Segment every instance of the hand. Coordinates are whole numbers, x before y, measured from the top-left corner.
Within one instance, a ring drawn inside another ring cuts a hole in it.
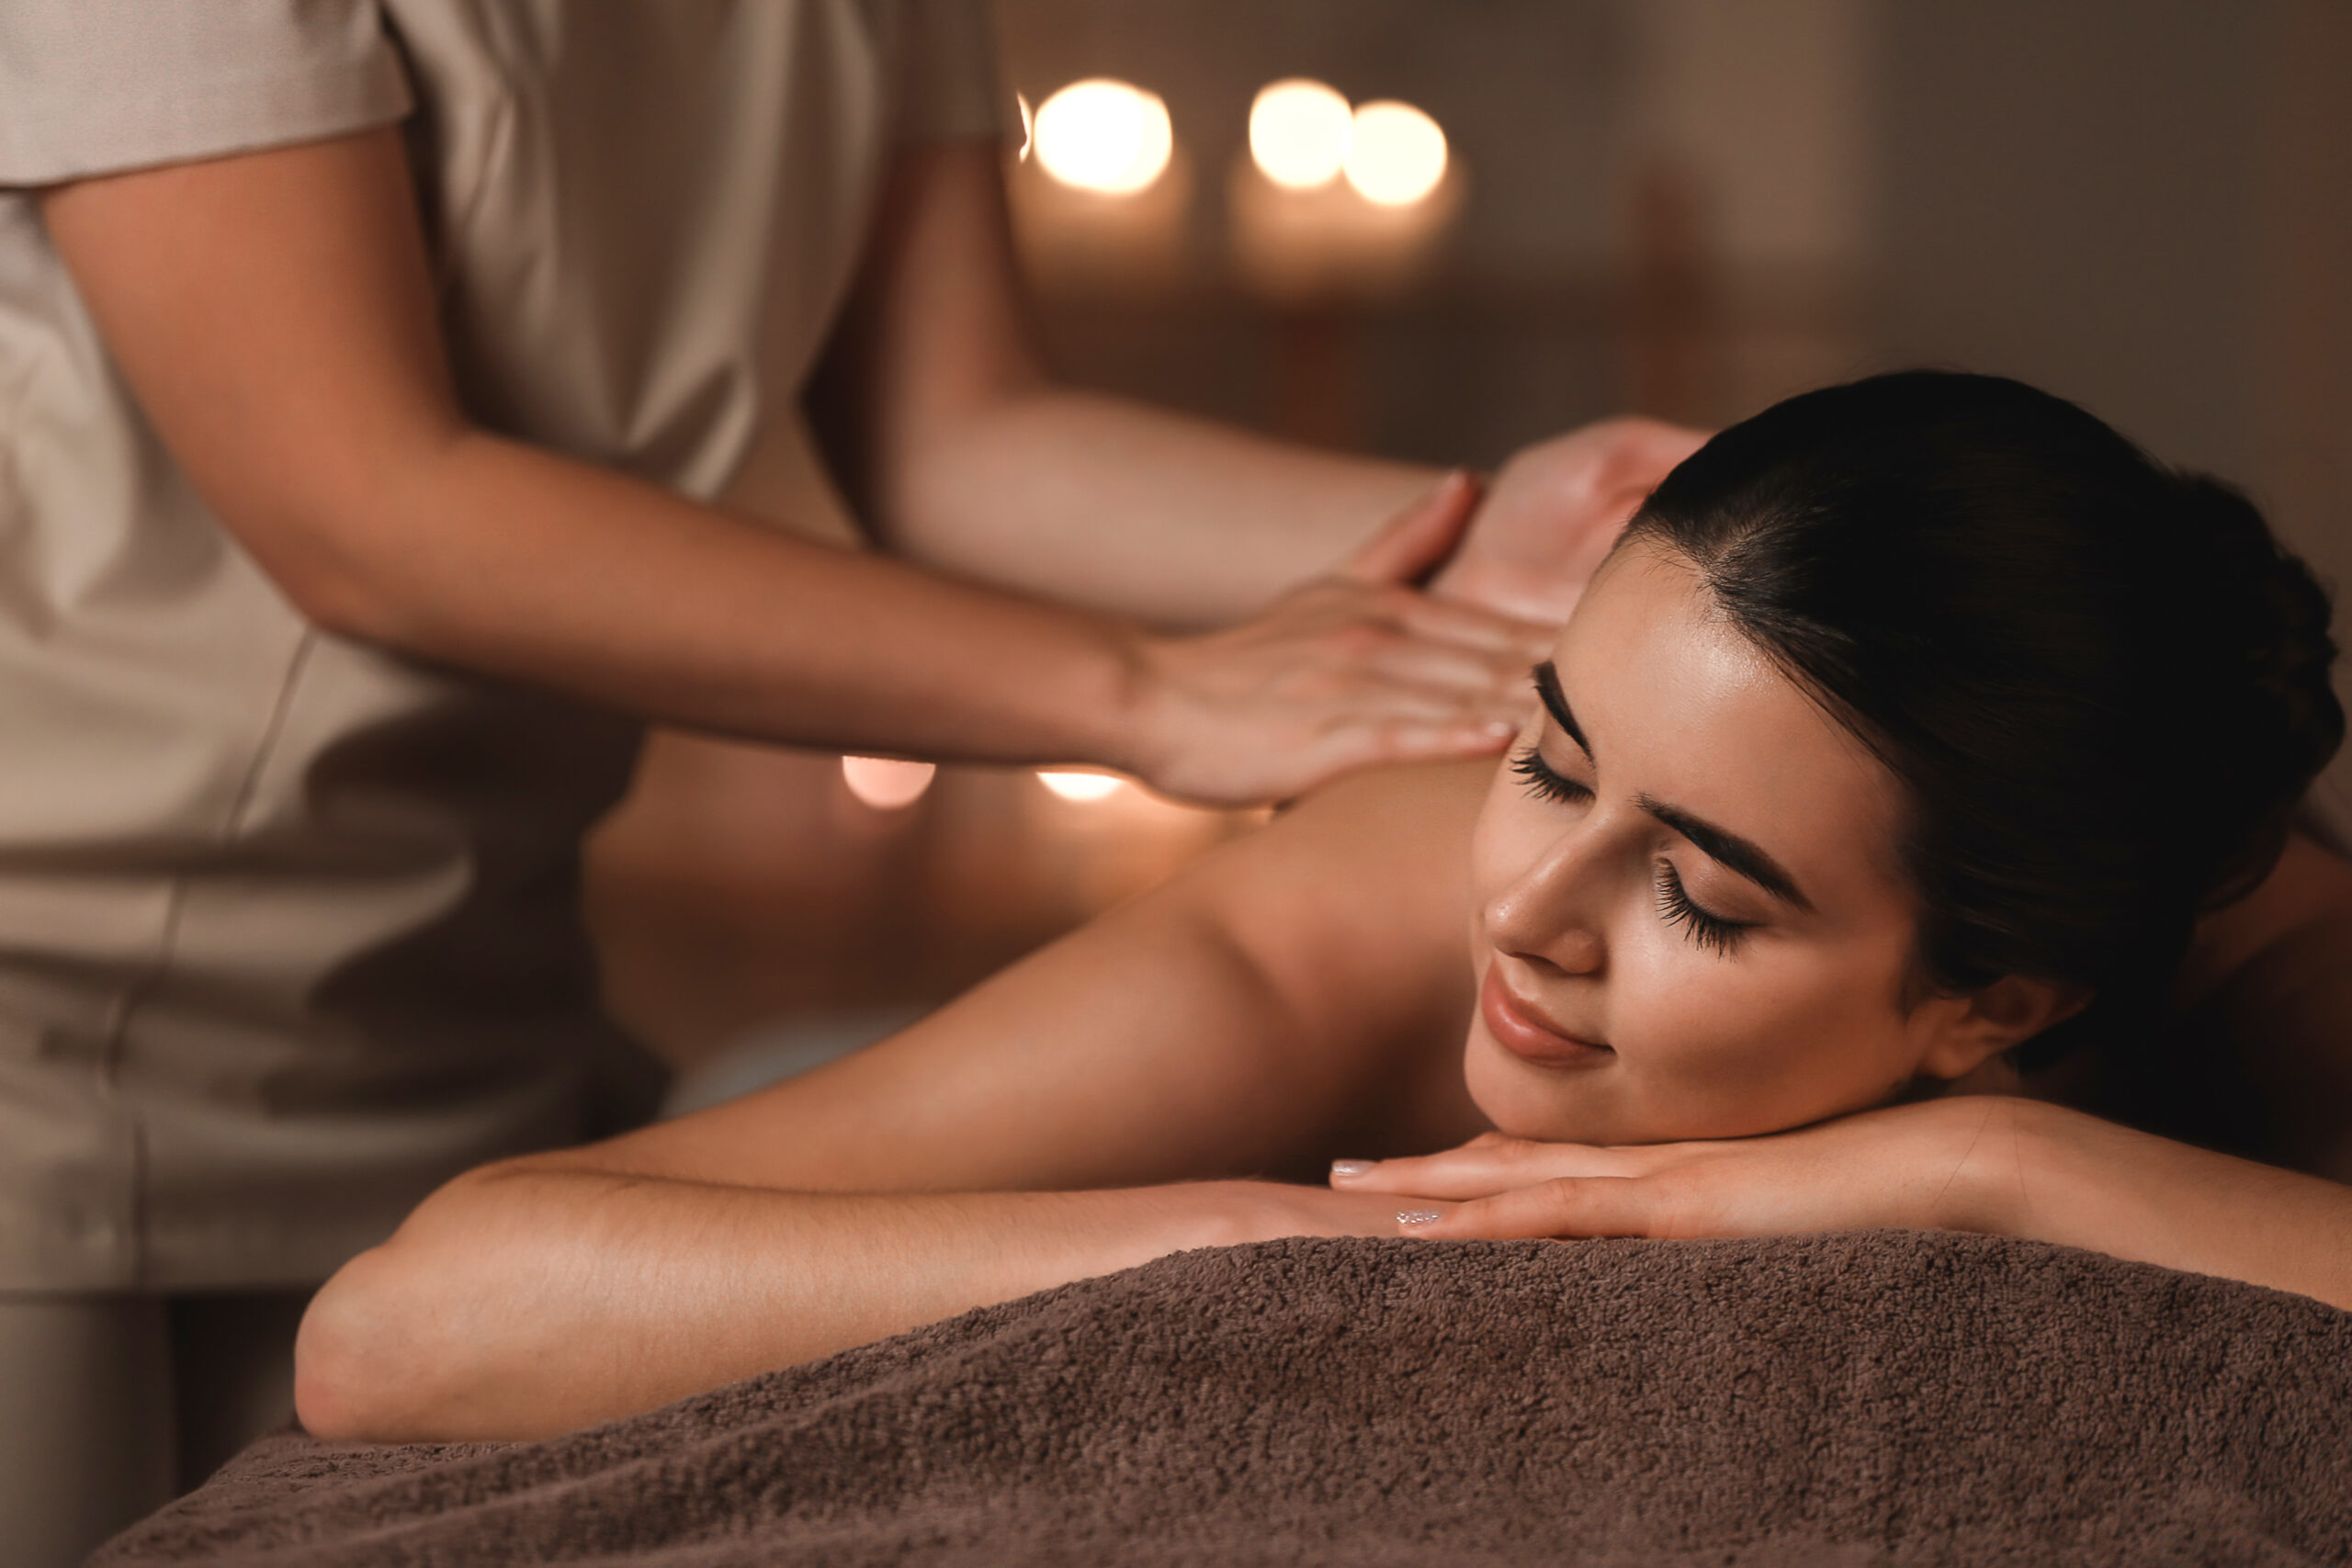
[[[1432,583],[1432,592],[1521,618],[1555,626],[1563,623],[1628,519],[1666,474],[1707,439],[1702,432],[1640,417],[1604,420],[1521,449],[1503,466],[1461,546]]]
[[[1373,763],[1486,755],[1500,750],[1530,713],[1528,669],[1550,649],[1551,630],[1467,604],[1435,599],[1407,586],[1451,550],[1479,495],[1476,480],[1456,473],[1392,521],[1339,576],[1300,586],[1250,621],[1205,634],[1143,637],[1139,645],[1136,769],[1154,788],[1208,805],[1243,805],[1294,797],[1343,772]]]
[[[1189,1201],[1204,1203],[1214,1216],[1213,1245],[1232,1246],[1294,1236],[1358,1236],[1393,1239],[1398,1233],[1397,1202],[1386,1194],[1346,1192],[1274,1181],[1233,1179],[1168,1189],[1170,1193],[1197,1194]]]
[[[1330,1185],[1349,1195],[1384,1193],[1403,1212],[1434,1215],[1418,1223],[1400,1220],[1392,1233],[1451,1239],[1618,1235],[1679,1238],[1771,1235],[1885,1226],[2012,1233],[2010,1200],[2021,1190],[2020,1118],[2051,1109],[2006,1096],[1967,1096],[1868,1111],[1788,1133],[1743,1139],[1609,1147],[1535,1142],[1490,1134],[1436,1156],[1335,1165]]]

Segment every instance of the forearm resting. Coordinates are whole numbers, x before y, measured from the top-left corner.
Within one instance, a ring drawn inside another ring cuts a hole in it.
[[[2308,1296],[2352,1311],[2352,1186],[2192,1147],[2053,1106],[2021,1103],[2014,1157],[1998,1154],[1984,1165],[1986,1228],[2180,1269],[2233,1279]]]
[[[390,1241],[348,1263],[313,1301],[298,1344],[297,1399],[303,1424],[321,1438],[392,1441],[526,1438],[572,1429],[1070,1280],[1114,1271],[1176,1250],[1240,1238],[1236,1183],[1075,1193],[799,1194],[561,1168],[546,1157],[484,1168],[452,1182],[419,1209]]]

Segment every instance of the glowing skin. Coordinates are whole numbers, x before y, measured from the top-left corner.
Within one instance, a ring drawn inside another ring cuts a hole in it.
[[[1971,996],[1904,1000],[1916,919],[1892,852],[1901,812],[1895,784],[1867,752],[1709,612],[1686,566],[1636,551],[1611,560],[1553,650],[1561,694],[1590,751],[1548,720],[1522,736],[1567,795],[1546,800],[1509,771],[1488,787],[1471,766],[1352,776],[1256,834],[1015,965],[892,1039],[758,1093],[596,1145],[505,1160],[454,1179],[320,1292],[302,1327],[297,1396],[310,1429],[335,1439],[456,1440],[542,1437],[1172,1251],[1295,1236],[1765,1235],[1895,1225],[1988,1231],[2269,1285],[2352,1307],[2352,1187],[2193,1148],[2055,1104],[2001,1093],[1927,1097],[1849,1116],[1915,1084],[1968,1075],[2075,1004],[2064,987],[2008,976]],[[2306,1085],[2343,1061],[2352,987],[2352,868],[2304,841],[2257,894],[2207,929],[2208,990],[2245,998],[2245,1039],[2297,1041]],[[1734,834],[1771,858],[1809,908],[1791,905],[1713,859],[1663,815],[1702,839]],[[1747,928],[1705,944],[1659,912],[1659,865],[1678,873],[1694,906]],[[1466,920],[1480,979],[1500,987],[1462,1037]],[[1374,1152],[1332,1164],[1329,1189],[1261,1179],[1259,1173]],[[2343,1100],[2302,1091],[2323,1136],[2342,1137]],[[2349,1172],[2352,1144],[2317,1148]]]
[[[1921,1076],[1974,1065],[1952,1052],[1953,1003],[1905,1007],[1917,918],[1895,859],[1899,788],[1884,767],[1713,611],[1691,567],[1669,552],[1643,547],[1621,554],[1596,580],[1555,649],[1558,686],[1591,751],[1544,715],[1521,739],[1533,758],[1498,773],[1474,838],[1472,950],[1481,988],[1464,1052],[1471,1096],[1501,1132],[1528,1138],[1609,1145],[1736,1136],[1784,1129],[1884,1101]],[[1808,908],[1776,896],[1702,850],[1649,807],[1698,818],[1758,846],[1789,875]],[[1673,877],[1703,916],[1674,915]],[[1566,798],[1545,798],[1541,766],[1558,777]],[[1711,935],[1706,915],[1747,928]]]

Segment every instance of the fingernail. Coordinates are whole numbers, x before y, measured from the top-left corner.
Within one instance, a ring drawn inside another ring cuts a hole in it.
[[[1442,1211],[1415,1209],[1399,1211],[1396,1216],[1398,1223],[1407,1225],[1422,1225],[1442,1218]]]
[[[1333,1178],[1351,1178],[1363,1176],[1370,1172],[1376,1162],[1361,1159],[1338,1159],[1331,1162],[1330,1173]]]

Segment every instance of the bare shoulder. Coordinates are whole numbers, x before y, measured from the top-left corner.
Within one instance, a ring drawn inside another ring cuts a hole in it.
[[[1468,909],[1470,839],[1498,764],[1483,761],[1374,769],[1341,778],[1286,811],[1263,831],[1227,848],[1220,861],[1203,865],[1199,895],[1216,903],[1220,917],[1252,950],[1271,960],[1305,940],[1319,950],[1339,942],[1369,941],[1415,951],[1441,942],[1451,954],[1459,947]]]
[[[1340,1129],[1360,1125],[1376,1100],[1429,1100],[1428,1115],[1457,1115],[1441,1073],[1469,1003],[1464,942],[1469,837],[1493,764],[1382,770],[1341,781],[1148,893],[1030,955],[888,1041],[772,1089],[552,1161],[620,1172],[806,1190],[1060,1190],[1123,1186],[1297,1169]]]
[[[1344,878],[1419,878],[1439,870],[1459,876],[1464,886],[1471,836],[1497,765],[1490,759],[1473,761],[1383,767],[1345,775],[1282,812],[1265,829],[1229,847],[1225,857],[1237,871],[1279,867],[1285,875],[1301,862],[1314,862]]]

